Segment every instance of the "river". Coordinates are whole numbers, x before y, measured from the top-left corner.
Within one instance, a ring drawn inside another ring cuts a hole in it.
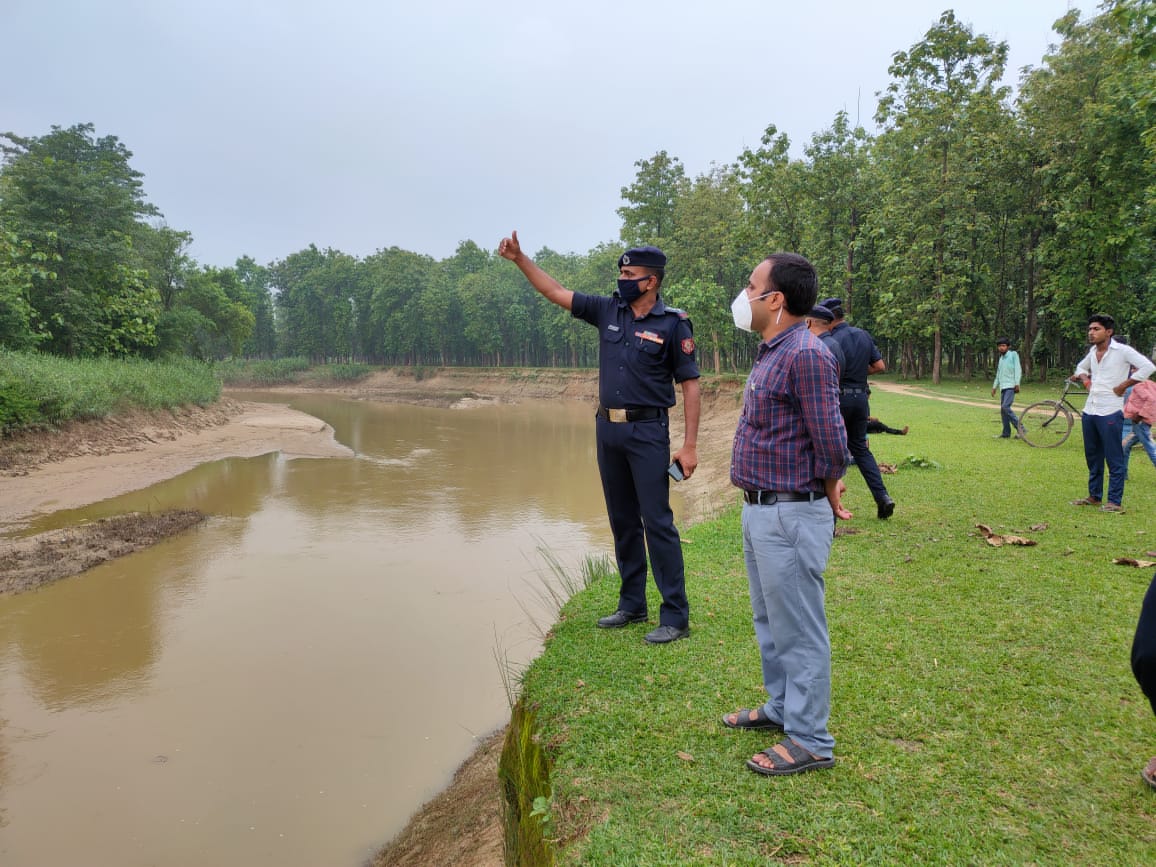
[[[609,537],[595,461],[591,407],[575,402],[494,405],[454,410],[353,401],[321,395],[299,395],[289,403],[330,423],[355,458],[286,460],[275,454],[209,463],[167,482],[89,507],[47,516],[31,529],[44,530],[134,510],[196,507],[212,517],[190,532],[31,593],[0,599],[0,862],[8,867],[182,865],[360,865],[448,780],[476,742],[507,719],[507,677],[532,659],[553,616],[545,587],[556,581],[552,562],[573,572],[586,555],[609,553]],[[245,394],[242,398],[286,402],[285,395]]]

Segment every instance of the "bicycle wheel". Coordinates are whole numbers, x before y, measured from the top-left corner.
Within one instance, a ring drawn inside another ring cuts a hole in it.
[[[1033,447],[1048,448],[1059,446],[1067,440],[1073,427],[1073,419],[1070,409],[1055,400],[1045,400],[1033,404],[1024,409],[1019,416],[1019,430],[1021,438]]]

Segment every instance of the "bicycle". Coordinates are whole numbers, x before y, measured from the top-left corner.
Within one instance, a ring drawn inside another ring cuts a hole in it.
[[[1082,417],[1082,412],[1067,398],[1071,392],[1083,388],[1078,383],[1067,379],[1059,400],[1044,400],[1031,404],[1019,414],[1019,437],[1031,446],[1041,448],[1052,448],[1061,445],[1068,439],[1074,424],[1074,417]]]

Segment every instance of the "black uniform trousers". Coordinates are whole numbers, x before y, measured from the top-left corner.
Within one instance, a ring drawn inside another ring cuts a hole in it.
[[[1143,601],[1132,647],[1131,664],[1134,675],[1144,694],[1150,701],[1154,714],[1156,714],[1156,576],[1154,576]]]
[[[621,582],[619,610],[637,614],[646,613],[647,550],[657,586],[663,600],[660,609],[660,625],[686,629],[689,623],[689,605],[685,591],[684,563],[679,536],[669,503],[669,478],[667,474],[670,452],[668,420],[665,412],[660,418],[646,421],[615,423],[601,417],[597,418],[597,458]]]
[[[843,395],[840,399],[840,409],[844,420],[848,441],[848,448],[860,472],[876,503],[884,502],[889,496],[876,461],[868,446],[867,439],[867,428],[869,412],[869,402],[867,392]]]

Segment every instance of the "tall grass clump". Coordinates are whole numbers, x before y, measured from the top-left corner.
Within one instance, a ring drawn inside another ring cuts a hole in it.
[[[265,360],[232,359],[218,362],[215,367],[218,376],[227,387],[256,388],[297,383],[312,366],[308,359],[300,357]]]
[[[370,365],[363,363],[332,363],[318,366],[310,370],[305,377],[305,381],[311,385],[321,386],[335,384],[347,384],[357,382],[365,378],[373,369]]]
[[[549,761],[538,740],[534,713],[520,700],[513,709],[498,766],[505,837],[505,860],[507,864],[545,866],[554,864],[552,839],[554,831],[553,800],[551,789]]]
[[[0,351],[0,433],[7,434],[21,429],[58,426],[69,421],[98,418],[133,409],[150,410],[169,409],[188,404],[209,405],[220,397],[220,384],[209,365],[186,359],[160,362],[135,359],[66,359],[48,355]]]

